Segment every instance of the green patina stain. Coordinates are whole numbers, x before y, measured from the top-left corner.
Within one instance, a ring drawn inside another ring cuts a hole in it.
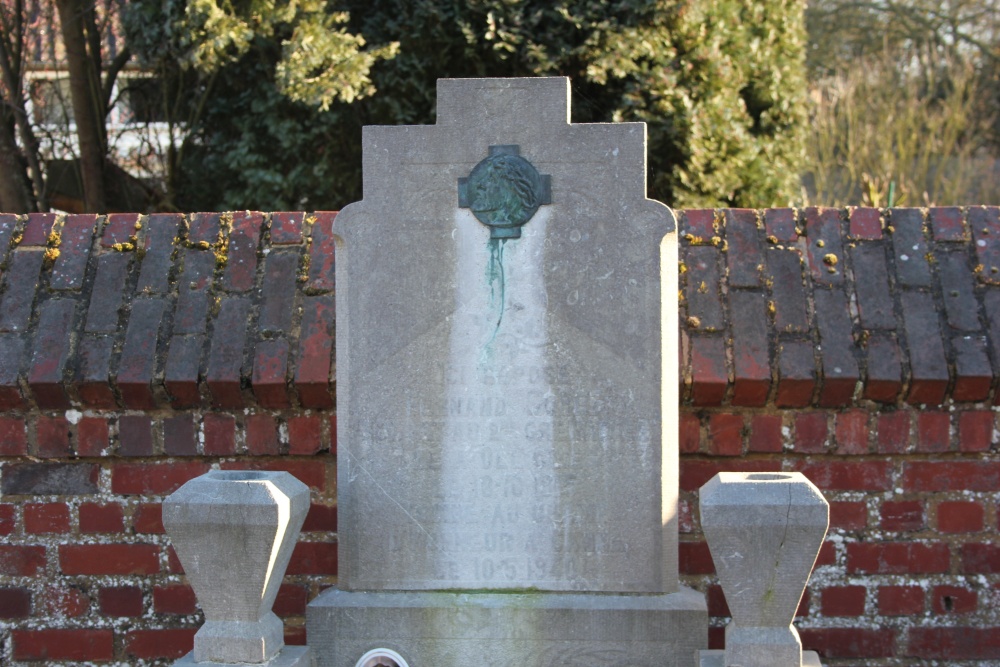
[[[486,345],[491,345],[500,329],[505,308],[505,290],[504,247],[506,240],[502,238],[490,238],[489,243],[490,258],[486,270],[486,281],[490,288],[490,306],[497,311],[496,322],[489,340]]]

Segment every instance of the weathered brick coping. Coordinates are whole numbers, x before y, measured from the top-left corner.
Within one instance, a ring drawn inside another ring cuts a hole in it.
[[[0,216],[0,409],[135,409],[212,407],[321,408],[333,406],[333,214],[235,212],[223,214],[153,214]],[[680,212],[683,400],[697,406],[841,407],[865,401],[938,405],[946,401],[973,402],[994,399],[1000,366],[1000,207],[915,209],[693,210]]]

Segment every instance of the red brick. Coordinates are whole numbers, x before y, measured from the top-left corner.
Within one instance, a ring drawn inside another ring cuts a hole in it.
[[[167,563],[166,572],[172,574],[183,574],[184,572],[183,567],[180,562],[179,558],[172,546],[167,546],[166,552],[167,554]]]
[[[931,608],[935,614],[959,614],[975,612],[978,606],[978,596],[975,591],[963,587],[950,585],[936,585],[931,592]]]
[[[273,608],[274,613],[281,618],[285,618],[295,616],[304,616],[309,597],[309,592],[306,586],[291,584],[282,584],[279,588]]]
[[[335,279],[335,240],[333,232],[333,225],[337,212],[317,212],[313,215],[315,220],[312,226],[309,271],[307,287],[311,290],[322,291],[330,291],[334,289]]]
[[[993,443],[994,433],[994,414],[987,410],[971,410],[959,413],[958,424],[958,440],[959,450],[963,452],[983,452],[988,451]]]
[[[776,329],[783,333],[806,333],[811,328],[806,289],[803,282],[802,256],[797,249],[770,248],[765,254],[767,260],[768,282],[771,289],[774,321]]]
[[[45,569],[46,562],[46,550],[45,546],[7,545],[0,544],[0,575],[21,576],[35,576]]]
[[[165,531],[162,520],[162,505],[159,503],[143,503],[137,507],[132,519],[132,524],[136,533],[143,534],[163,534]]]
[[[680,417],[679,434],[679,450],[681,454],[694,454],[700,452],[700,421],[697,415],[690,413],[681,413]]]
[[[794,209],[788,208],[769,208],[764,211],[764,218],[766,234],[770,237],[774,237],[778,242],[795,242],[798,238],[798,233],[796,229],[796,217]]]
[[[782,419],[780,415],[767,415],[755,414],[751,416],[748,448],[749,452],[763,453],[767,452],[772,453],[782,452],[783,448]]]
[[[29,387],[39,408],[65,410],[71,406],[63,386],[63,379],[69,354],[70,334],[76,301],[68,299],[52,299],[41,305],[34,345],[34,349],[27,378]]]
[[[711,617],[730,617],[731,613],[722,588],[719,584],[714,584],[709,586],[706,592],[706,597],[709,615]]]
[[[1000,627],[913,627],[909,631],[908,655],[918,656],[923,660],[939,659],[951,662],[958,660],[1000,660]]]
[[[174,248],[174,239],[178,236],[180,224],[184,221],[180,214],[152,214],[145,219],[141,242],[146,252],[142,256],[139,278],[136,290],[141,293],[165,294],[170,288],[168,277],[172,263],[172,255]]]
[[[976,402],[986,400],[990,392],[992,381],[992,373],[991,366],[987,352],[987,343],[985,338],[980,336],[957,336],[952,339],[952,348],[954,352],[955,366],[955,382],[952,392],[952,398],[959,402]]]
[[[948,451],[950,447],[950,416],[948,412],[922,411],[917,414],[916,443],[916,451],[924,453],[935,453]]]
[[[60,569],[66,575],[107,575],[156,574],[160,572],[159,556],[160,548],[154,544],[63,544],[59,546]]]
[[[79,367],[74,381],[81,401],[86,408],[112,410],[119,407],[109,381],[111,360],[115,342],[112,336],[94,336],[86,335],[80,341],[78,347]]]
[[[980,491],[991,492],[1000,487],[1000,462],[992,461],[907,461],[903,468],[903,486],[905,490],[919,492],[950,491]]]
[[[890,224],[893,228],[892,241],[897,279],[900,284],[910,287],[931,287],[931,278],[929,264],[927,260],[928,248],[924,234],[924,212],[917,208],[896,208],[891,210]]]
[[[868,441],[869,434],[868,421],[869,414],[867,410],[853,409],[842,412],[836,415],[835,426],[836,451],[838,454],[857,455],[868,454]]]
[[[857,207],[850,210],[849,227],[849,233],[852,238],[863,240],[880,240],[882,237],[882,224],[880,210],[876,208]]]
[[[299,542],[293,551],[287,571],[290,575],[304,574],[319,575],[336,575],[338,562],[337,553],[337,544],[326,542]]]
[[[317,491],[322,492],[326,489],[327,467],[327,462],[321,457],[311,459],[299,460],[282,459],[274,460],[260,460],[224,461],[219,466],[225,470],[241,470],[246,469],[276,471],[287,471],[308,486]]]
[[[768,460],[735,458],[731,459],[702,460],[696,459],[680,459],[680,487],[682,491],[692,492],[696,491],[718,473],[722,471],[745,472],[776,472],[781,470],[781,462],[777,460]]]
[[[293,646],[303,646],[307,644],[306,626],[286,626],[284,629],[284,641],[286,645]]]
[[[67,216],[60,233],[61,238],[60,253],[54,264],[50,281],[50,288],[60,290],[77,290],[81,288],[90,251],[96,222],[96,216],[91,214]]]
[[[880,627],[873,629],[851,628],[804,628],[799,630],[803,649],[818,651],[825,660],[840,658],[862,658],[866,660],[891,657],[896,654],[895,645],[896,635],[893,629]]]
[[[813,280],[818,284],[837,285],[843,284],[843,270],[844,262],[841,224],[841,211],[837,209],[807,208],[804,212],[804,221],[808,241],[806,245],[807,251],[807,260]],[[831,265],[824,259],[831,254],[835,257],[838,263]]]
[[[71,443],[70,424],[63,416],[55,417],[39,416],[36,425],[36,436],[37,456],[44,458],[66,457],[72,455]]]
[[[126,285],[130,255],[115,252],[102,255],[98,258],[96,275],[94,284],[90,291],[90,300],[87,313],[85,331],[92,333],[115,333],[119,323],[119,312]]]
[[[183,414],[163,419],[163,446],[165,454],[173,456],[191,456],[197,454],[197,442],[196,427],[191,414]]]
[[[101,614],[110,617],[137,617],[143,614],[144,609],[142,589],[136,586],[117,586],[115,587],[102,587],[98,593],[98,602]]]
[[[875,544],[852,543],[847,545],[847,573],[910,574],[923,574],[940,573],[948,571],[950,560],[947,544],[933,543],[928,544],[920,543],[884,542]]]
[[[193,589],[188,585],[176,584],[172,585],[158,585],[153,587],[153,611],[158,614],[189,615],[197,613],[197,601]]]
[[[45,618],[77,618],[87,613],[90,609],[91,599],[78,586],[68,585],[50,585],[38,594],[38,616]]]
[[[301,254],[300,249],[270,251],[265,260],[264,277],[261,293],[261,303],[258,327],[262,331],[285,332],[290,331],[292,314],[295,297],[298,270]]]
[[[234,409],[243,407],[243,400],[241,390],[241,373],[251,302],[246,298],[236,298],[230,297],[222,300],[219,314],[215,321],[206,376],[206,381],[213,398],[213,403],[216,407]]]
[[[217,241],[221,225],[221,215],[218,213],[206,212],[191,213],[188,217],[188,223],[187,238],[190,243],[197,244],[204,243],[213,244]]]
[[[171,493],[187,481],[208,471],[209,467],[205,461],[185,461],[176,463],[117,463],[112,467],[111,486],[112,493],[122,495],[166,495]]]
[[[303,307],[302,331],[299,342],[295,384],[302,406],[308,409],[323,409],[333,407],[333,395],[330,389],[330,377],[332,362],[335,300],[330,296],[304,297]]]
[[[23,418],[19,417],[4,417],[0,416],[0,456],[19,456],[26,455],[28,451],[26,431],[26,426]]]
[[[935,252],[935,261],[938,268],[937,272],[940,280],[946,319],[952,329],[963,332],[977,332],[981,327],[978,315],[978,305],[974,290],[974,270],[970,258],[964,248],[950,251],[938,247]]]
[[[906,500],[904,501],[883,501],[880,510],[881,520],[880,525],[883,530],[894,531],[911,531],[920,530],[925,527],[924,506],[922,501],[914,500]]]
[[[715,211],[712,209],[690,209],[680,212],[679,221],[679,227],[682,234],[688,234],[706,241],[716,234],[714,223],[715,219]]]
[[[866,587],[858,585],[850,585],[848,586],[834,586],[823,589],[821,593],[821,613],[826,617],[845,616],[863,616],[865,609]]]
[[[929,209],[931,227],[935,241],[961,241],[966,240],[967,236],[964,228],[962,212],[959,207],[934,207]]]
[[[814,565],[814,568],[825,566],[833,565],[837,563],[837,558],[836,547],[834,543],[829,541],[825,541],[821,546]]]
[[[913,404],[919,403],[937,405],[942,403],[949,378],[936,307],[930,294],[918,292],[903,292],[900,297],[902,304],[904,324],[908,342],[911,373],[911,383],[907,401]]]
[[[110,248],[114,245],[120,243],[128,243],[130,237],[136,233],[136,223],[140,218],[139,214],[129,213],[123,214],[112,214],[108,215],[101,237],[101,246],[105,248]]]
[[[724,343],[722,338],[696,336],[691,339],[692,400],[695,406],[711,406],[720,405],[723,401],[728,384]]]
[[[109,429],[107,421],[101,417],[82,417],[77,425],[77,455],[85,457],[91,457],[102,456],[109,447]]]
[[[164,371],[164,385],[170,396],[171,405],[176,409],[198,407],[202,401],[199,386],[199,368],[205,337],[201,335],[190,336],[175,336],[171,339]]]
[[[937,524],[939,532],[946,533],[964,533],[981,531],[984,526],[984,508],[979,502],[953,501],[943,501],[937,505]]]
[[[28,661],[42,660],[49,661],[110,661],[114,659],[114,635],[112,629],[85,629],[79,628],[71,629],[50,628],[37,630],[12,630],[13,659]]]
[[[1000,545],[992,544],[967,543],[960,546],[961,572],[965,574],[1000,574]]]
[[[809,405],[816,385],[816,376],[815,363],[813,354],[814,346],[803,341],[786,341],[778,346],[778,382],[774,402],[776,407],[804,407]]]
[[[718,627],[710,626],[708,629],[708,648],[711,650],[720,650],[724,649],[725,641],[725,627]]]
[[[764,293],[754,292],[731,292],[729,296],[731,320],[734,324],[732,330],[734,381],[732,404],[743,406],[765,406],[771,385],[771,366],[769,352],[767,321],[767,305]]]
[[[70,531],[70,516],[69,507],[64,503],[29,503],[24,505],[24,529],[26,533],[33,534],[48,533],[63,534]]]
[[[889,274],[884,245],[880,243],[861,243],[847,249],[852,265],[863,271],[863,279],[856,279],[853,285],[857,299],[857,309],[862,328],[868,330],[894,330],[896,326],[893,295],[890,287]]]
[[[830,504],[830,528],[848,531],[853,531],[864,530],[867,526],[867,506],[865,502],[847,501],[832,501]]]
[[[232,415],[217,413],[206,413],[203,419],[204,441],[204,455],[209,456],[223,456],[235,454],[236,449],[235,432],[235,419]]]
[[[876,448],[879,453],[890,454],[905,453],[909,447],[910,413],[903,410],[889,412],[882,412],[878,414],[878,433],[876,443]]]
[[[21,410],[27,405],[21,392],[19,378],[24,348],[24,342],[19,335],[0,335],[0,410]]]
[[[678,543],[679,555],[679,570],[682,575],[705,575],[714,574],[716,570],[707,542],[701,541],[697,542],[682,542]]]
[[[32,597],[31,591],[25,588],[17,587],[5,587],[0,589],[0,619],[6,619],[25,618],[31,615]]]
[[[726,209],[724,213],[725,219],[725,232],[728,246],[727,257],[728,281],[730,286],[745,287],[757,287],[760,283],[760,271],[763,261],[758,236],[758,222],[756,212],[750,209]]]
[[[158,333],[166,310],[167,303],[162,297],[151,299],[138,299],[133,302],[118,370],[115,381],[126,407],[131,409],[148,410],[155,407],[152,383],[155,368]]]
[[[743,436],[744,418],[742,414],[732,414],[719,413],[710,415],[709,422],[709,453],[718,456],[740,456],[743,452]]]
[[[335,414],[329,416],[330,449],[330,454],[337,455],[337,418]]]
[[[266,414],[254,414],[248,416],[245,421],[247,450],[249,454],[263,456],[280,454],[280,444],[277,425],[273,416]]]
[[[312,503],[303,525],[302,532],[336,532],[337,528],[337,507]]]
[[[685,260],[686,274],[685,300],[689,317],[697,317],[698,321],[697,327],[689,321],[689,325],[694,331],[705,332],[715,332],[722,331],[725,325],[720,290],[721,279],[719,270],[720,252],[716,247],[710,246],[689,247]]]
[[[924,590],[918,586],[880,586],[878,590],[878,610],[880,615],[889,616],[906,616],[923,614],[924,608]]]
[[[47,245],[50,234],[56,221],[56,215],[52,213],[33,213],[29,215],[22,231],[22,238],[19,245],[22,247],[32,246],[37,247],[43,247]]]
[[[151,456],[154,452],[152,430],[152,422],[150,417],[146,415],[124,415],[119,418],[119,453],[124,456]]]
[[[79,508],[79,531],[84,534],[105,533],[121,533],[124,527],[124,516],[122,506],[117,503],[102,504],[98,503],[82,503]]]
[[[275,212],[271,214],[270,225],[270,240],[272,245],[277,245],[296,244],[302,242],[302,228],[304,217],[303,212]]]
[[[892,488],[892,463],[885,461],[861,461],[847,460],[825,461],[807,461],[796,461],[794,468],[805,475],[822,490],[831,491],[884,491]]]
[[[169,628],[161,629],[131,630],[127,633],[125,639],[125,654],[131,658],[142,660],[167,659],[177,659],[182,657],[193,650],[193,637],[198,628]]]
[[[322,423],[322,417],[318,415],[300,415],[288,418],[289,455],[313,455],[323,450]]]
[[[173,334],[205,334],[208,314],[208,291],[211,286],[216,264],[215,254],[207,250],[188,249],[184,250],[184,269],[178,281],[178,298],[173,321]]]
[[[257,262],[257,251],[263,217],[260,212],[234,212],[232,229],[229,238],[229,244],[224,277],[226,290],[246,292],[254,286]]]
[[[821,343],[818,347],[823,373],[823,381],[817,403],[824,407],[838,407],[847,405],[851,401],[860,377],[859,369],[855,356],[856,345],[852,333],[852,325],[847,296],[841,290],[816,290],[814,294],[816,317]]]
[[[32,306],[35,299],[40,273],[42,268],[43,252],[39,250],[16,250],[11,254],[5,276],[6,289],[0,300],[0,331],[22,332],[27,330]]]
[[[14,506],[10,504],[0,504],[0,535],[9,535],[14,532],[16,525],[16,514]]]
[[[252,379],[253,392],[260,406],[270,409],[289,408],[291,404],[288,394],[286,379],[288,360],[288,343],[285,339],[262,340],[256,345]]]
[[[696,522],[693,509],[694,503],[685,499],[678,500],[678,508],[677,512],[678,520],[678,531],[682,534],[688,534],[696,532],[699,528]]]
[[[825,453],[828,436],[827,413],[823,412],[808,412],[795,414],[795,432],[794,451],[798,453]]]

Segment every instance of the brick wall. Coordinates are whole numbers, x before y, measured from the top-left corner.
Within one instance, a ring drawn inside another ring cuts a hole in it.
[[[160,522],[160,501],[180,484],[210,467],[287,469],[313,488],[313,504],[276,605],[290,643],[304,642],[304,605],[336,579],[335,420],[333,405],[333,213],[0,217],[0,664],[75,664],[83,661],[162,665],[188,650],[200,619]],[[996,402],[1000,355],[1000,208],[964,209],[689,211],[680,214],[682,277],[681,569],[685,582],[707,593],[712,619],[711,642],[720,646],[727,612],[697,520],[697,488],[719,470],[800,470],[820,486],[831,502],[832,526],[797,621],[805,646],[820,651],[829,665],[1000,664],[1000,560]]]

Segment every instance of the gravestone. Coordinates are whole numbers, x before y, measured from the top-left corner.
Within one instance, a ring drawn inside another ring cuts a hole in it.
[[[569,123],[569,82],[565,78],[439,80],[437,122],[434,126],[365,127],[363,138],[364,199],[343,209],[336,219],[339,583],[309,605],[308,638],[320,667],[390,664],[445,667],[474,665],[687,666],[707,643],[707,613],[703,598],[677,583],[677,338],[676,226],[670,209],[645,197],[645,125]]]

